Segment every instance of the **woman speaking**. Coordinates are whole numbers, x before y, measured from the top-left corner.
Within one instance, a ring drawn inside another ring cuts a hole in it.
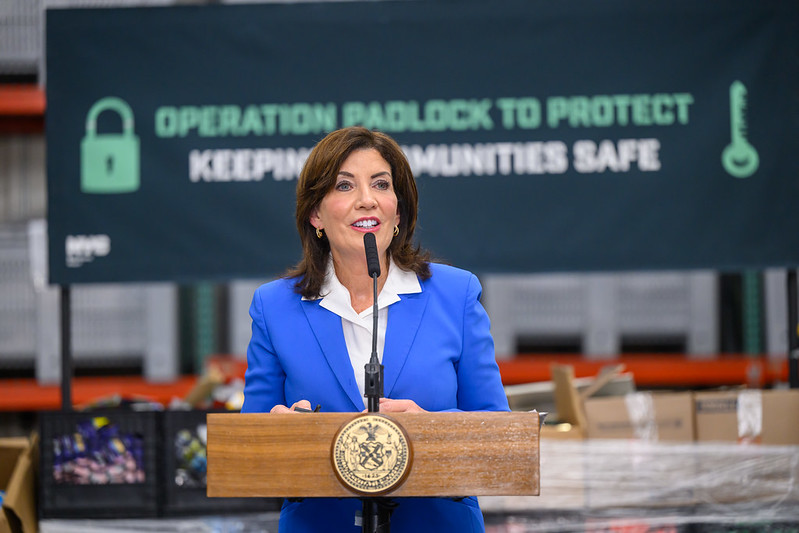
[[[320,404],[327,412],[360,412],[364,410],[364,366],[369,362],[372,349],[373,278],[368,275],[363,234],[374,233],[379,258],[377,352],[384,369],[384,395],[379,404],[380,412],[467,411],[509,410],[495,359],[488,316],[480,303],[481,288],[476,276],[463,270],[429,262],[428,256],[413,244],[418,198],[415,180],[401,148],[387,135],[355,126],[330,133],[313,148],[300,175],[297,187],[296,221],[303,249],[302,261],[282,278],[264,285],[256,291],[250,309],[252,328],[242,412],[290,412]],[[401,498],[391,517],[391,528],[396,533],[484,531],[482,515],[475,498]],[[358,499],[312,498],[284,502],[279,523],[279,532],[359,532],[354,519],[362,504]]]

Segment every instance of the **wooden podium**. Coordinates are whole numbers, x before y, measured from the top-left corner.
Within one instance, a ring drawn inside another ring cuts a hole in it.
[[[446,412],[442,413],[397,413],[386,417],[403,428],[413,451],[404,481],[379,497],[452,497],[498,495],[539,495],[539,415],[535,412]],[[364,415],[357,413],[227,414],[207,414],[207,493],[209,497],[277,497],[300,498],[323,497],[365,497],[341,482],[332,459],[334,442],[343,426]]]

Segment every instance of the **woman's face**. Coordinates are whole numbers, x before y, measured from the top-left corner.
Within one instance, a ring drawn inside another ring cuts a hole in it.
[[[354,151],[345,159],[338,173],[334,187],[323,199],[320,204],[311,214],[310,221],[313,226],[324,231],[329,241],[334,261],[361,261],[365,264],[363,237],[365,233],[370,232],[375,234],[378,249],[382,260],[392,240],[394,227],[399,224],[398,203],[394,188],[390,165],[377,150],[369,148]]]

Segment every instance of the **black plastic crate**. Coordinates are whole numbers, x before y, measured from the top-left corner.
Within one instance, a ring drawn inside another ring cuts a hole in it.
[[[206,442],[203,434],[206,427],[206,415],[210,412],[227,412],[195,410],[191,411],[167,411],[163,413],[163,435],[161,455],[163,484],[162,489],[163,500],[161,511],[163,516],[176,516],[206,514],[259,513],[279,510],[283,500],[272,498],[209,498],[206,494]]]
[[[98,410],[82,412],[40,412],[41,457],[40,462],[39,516],[45,518],[154,517],[158,515],[159,477],[158,471],[159,425],[160,412],[140,412],[120,410]]]

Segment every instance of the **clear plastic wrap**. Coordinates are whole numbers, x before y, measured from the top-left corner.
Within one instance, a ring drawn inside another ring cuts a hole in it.
[[[91,519],[54,519],[42,520],[39,525],[39,533],[277,533],[279,513],[272,513],[231,515],[221,516],[205,516],[177,518],[145,519],[111,519],[107,520]]]
[[[540,497],[481,497],[480,502],[486,516],[488,531],[521,533],[527,531],[676,531],[686,528],[695,531],[698,524],[726,531],[730,524],[789,524],[783,531],[799,532],[799,446],[775,446],[711,443],[674,444],[633,440],[541,440],[541,459]]]
[[[799,533],[799,446],[772,446],[748,444],[673,444],[632,440],[566,440],[542,439],[540,445],[541,459],[540,496],[519,497],[505,496],[479,498],[486,520],[486,533],[567,532],[614,533],[717,533],[735,531],[742,533]],[[117,533],[121,531],[237,533],[277,531],[277,518],[275,514],[174,519],[113,521],[109,520],[48,520],[41,523],[41,533]]]

